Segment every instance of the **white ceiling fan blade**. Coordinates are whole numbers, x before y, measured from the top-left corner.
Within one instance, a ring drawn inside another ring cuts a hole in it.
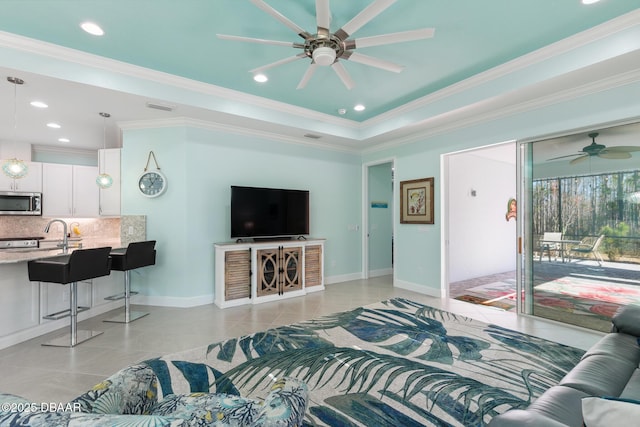
[[[355,52],[345,51],[341,58],[347,60],[382,69],[388,71],[399,73],[404,69],[404,66],[396,64],[392,62],[357,53]]]
[[[632,156],[629,152],[623,151],[610,151],[609,149],[605,149],[600,152],[596,155],[599,157],[607,159],[627,159],[632,157]]]
[[[279,41],[263,39],[254,38],[239,36],[229,35],[217,34],[217,37],[221,39],[226,40],[238,41],[256,43],[273,45],[277,45],[291,47],[296,47],[295,43],[289,42]]]
[[[292,57],[285,58],[281,60],[272,63],[250,70],[250,73],[256,74],[264,71],[271,68],[288,63],[295,61],[299,59],[305,58],[308,56],[304,53],[301,53],[297,55]]]
[[[323,30],[329,31],[330,25],[330,13],[331,15],[330,9],[329,0],[316,0],[316,18],[317,22],[318,32],[319,33]]]
[[[294,31],[303,38],[306,39],[309,35],[306,31],[283,15],[279,12],[267,4],[262,0],[249,0],[256,6],[275,18],[288,27]]]
[[[586,160],[591,156],[588,155],[583,155],[574,159],[569,162],[572,165],[574,165],[582,162]]]
[[[345,68],[340,62],[337,61],[332,64],[333,69],[339,77],[347,89],[350,90],[355,86],[355,84]]]
[[[435,32],[434,28],[423,28],[425,29],[412,30],[403,32],[393,33],[356,39],[355,40],[347,41],[347,49],[369,47],[417,40],[430,38],[434,36]],[[355,47],[351,47],[352,44]]]
[[[364,9],[347,23],[342,28],[335,33],[340,39],[345,40],[363,26],[387,8],[393,4],[397,0],[376,0]]]
[[[313,75],[316,69],[317,65],[313,63],[312,62],[304,74],[296,89],[301,89],[305,87]]]
[[[607,147],[605,150],[608,152],[631,152],[640,151],[640,147],[638,146],[615,146],[611,147]]]

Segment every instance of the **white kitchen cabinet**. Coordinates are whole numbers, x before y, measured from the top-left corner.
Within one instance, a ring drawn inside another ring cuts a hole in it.
[[[95,182],[98,172],[98,167],[76,165],[54,164],[44,163],[43,168],[43,191],[42,209],[44,217],[99,217],[99,189]]]
[[[121,204],[120,198],[121,196],[120,177],[121,149],[117,148],[115,149],[103,149],[99,150],[99,165],[103,173],[109,174],[113,178],[113,183],[109,188],[103,189],[99,188],[99,212],[101,216],[120,216]]]
[[[0,174],[0,191],[29,192],[42,192],[42,164],[37,162],[25,162],[28,168],[28,174],[22,178],[16,179],[10,178],[4,174]]]

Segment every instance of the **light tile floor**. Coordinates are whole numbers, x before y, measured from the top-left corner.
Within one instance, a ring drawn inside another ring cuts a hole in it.
[[[66,328],[8,348],[0,351],[0,392],[17,394],[35,402],[66,402],[79,395],[121,368],[146,359],[205,345],[224,339],[351,309],[394,297],[405,297],[424,304],[573,346],[586,349],[601,337],[602,333],[575,328],[544,320],[517,316],[513,313],[454,300],[444,300],[392,287],[392,277],[380,277],[367,280],[360,280],[328,285],[324,291],[282,301],[224,309],[211,305],[189,308],[147,307],[137,306],[137,310],[149,311],[150,315],[128,324],[106,323],[102,321],[113,316],[119,311],[113,311],[79,323],[79,328],[105,331],[102,335],[71,348],[44,347],[40,344],[65,332]]]

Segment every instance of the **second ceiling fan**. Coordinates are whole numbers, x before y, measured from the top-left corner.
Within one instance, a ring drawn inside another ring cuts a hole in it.
[[[616,146],[608,147],[602,144],[596,143],[595,139],[599,134],[595,132],[588,135],[592,140],[592,143],[586,146],[579,152],[574,154],[557,157],[547,160],[554,160],[563,158],[576,157],[569,162],[571,165],[580,163],[594,156],[607,159],[627,159],[632,157],[631,152],[640,151],[640,147],[634,146]]]
[[[299,54],[257,68],[249,71],[254,74],[259,74],[271,68],[301,59],[308,58],[312,60],[310,65],[296,88],[301,89],[306,86],[318,66],[330,66],[336,73],[347,89],[351,89],[356,85],[340,60],[347,60],[397,73],[402,72],[403,66],[381,59],[354,52],[355,48],[362,48],[430,38],[435,34],[434,28],[427,28],[355,39],[350,38],[355,32],[397,1],[395,0],[376,0],[364,9],[348,22],[335,32],[331,32],[330,27],[331,13],[329,0],[316,0],[316,18],[317,28],[315,33],[307,32],[262,0],[249,0],[255,5],[273,17],[298,34],[305,41],[296,43],[230,35],[216,34],[221,39],[274,45],[287,46],[303,50]]]

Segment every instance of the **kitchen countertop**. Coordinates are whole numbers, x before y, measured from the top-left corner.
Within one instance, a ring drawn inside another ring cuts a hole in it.
[[[6,264],[23,262],[50,257],[62,254],[61,248],[48,248],[46,243],[57,243],[61,240],[42,240],[40,244],[46,247],[38,248],[27,248],[5,249],[0,249],[0,264]],[[103,240],[94,240],[86,239],[69,239],[69,253],[77,249],[85,249],[109,246],[114,249],[122,247],[119,239]]]

